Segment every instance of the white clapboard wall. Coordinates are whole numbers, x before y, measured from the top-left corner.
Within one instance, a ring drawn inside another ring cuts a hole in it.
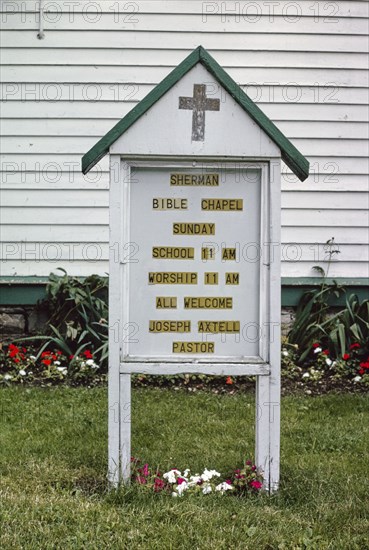
[[[204,2],[199,0],[138,0],[130,2],[116,0],[40,1],[45,10],[40,22],[39,1],[2,1],[0,5],[2,23],[1,86],[2,102],[1,179],[2,263],[1,275],[22,276],[44,276],[60,265],[76,276],[108,272],[108,157],[84,177],[80,172],[81,156],[198,45],[203,45],[311,162],[311,176],[302,184],[284,165],[282,181],[282,275],[293,277],[314,276],[313,265],[323,265],[326,258],[325,242],[333,236],[341,251],[330,268],[329,276],[351,278],[368,276],[368,152],[368,2],[355,0],[311,1]],[[37,39],[40,31],[44,33],[44,40]]]

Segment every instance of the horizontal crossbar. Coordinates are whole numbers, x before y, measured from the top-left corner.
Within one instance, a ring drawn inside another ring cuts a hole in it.
[[[120,374],[131,374],[136,373],[158,375],[170,375],[183,374],[187,373],[192,374],[220,375],[245,376],[262,376],[269,375],[271,371],[270,365],[266,363],[256,364],[228,363],[207,364],[203,363],[157,363],[153,362],[141,363],[132,362],[130,363],[120,363]]]

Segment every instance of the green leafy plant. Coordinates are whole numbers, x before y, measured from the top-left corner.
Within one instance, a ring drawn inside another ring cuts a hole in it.
[[[298,359],[299,364],[303,363],[310,351],[312,341],[320,339],[321,333],[329,332],[333,321],[328,315],[330,297],[334,296],[338,297],[345,289],[334,281],[334,285],[327,285],[327,280],[331,263],[335,255],[340,253],[333,238],[326,242],[327,266],[326,272],[321,266],[315,266],[312,268],[322,276],[322,282],[317,288],[308,291],[303,294],[297,306],[295,320],[293,326],[288,336],[288,340],[290,344],[297,345],[300,352]]]
[[[107,302],[108,288],[108,279],[97,275],[92,275],[84,279],[71,276],[62,268],[58,268],[62,275],[51,273],[46,288],[46,298],[40,303],[40,307],[46,308],[50,316],[47,325],[47,334],[33,339],[47,340],[39,353],[51,345],[55,345],[69,355],[79,356],[87,347],[92,347],[94,351],[94,356],[100,366],[106,367],[108,355],[108,306]]]
[[[369,351],[369,300],[364,300],[361,304],[359,299],[355,294],[351,294],[346,300],[346,308],[335,316],[332,320],[333,327],[329,332],[322,327],[322,332],[328,337],[330,346],[337,356],[344,356],[353,344],[357,343],[361,349],[363,356]]]

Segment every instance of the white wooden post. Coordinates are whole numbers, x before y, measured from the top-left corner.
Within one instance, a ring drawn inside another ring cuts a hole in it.
[[[270,164],[270,235],[271,243],[277,243],[276,252],[272,256],[270,260],[270,287],[271,291],[270,300],[270,357],[271,369],[269,395],[270,405],[269,410],[270,440],[270,491],[272,492],[277,490],[279,486],[280,466],[280,410],[281,388],[280,374],[281,352],[281,160],[273,160]]]
[[[130,470],[131,448],[131,374],[121,374],[120,377],[120,448],[121,470],[121,480],[124,484],[128,484],[130,481]]]
[[[110,206],[109,210],[110,226],[109,280],[109,370],[108,393],[109,403],[108,426],[108,479],[111,486],[116,487],[119,483],[121,475],[120,466],[120,436],[121,414],[120,376],[119,371],[120,360],[121,314],[120,302],[121,298],[121,287],[119,282],[120,274],[119,247],[122,231],[122,203],[121,199],[122,191],[120,163],[120,156],[112,155],[110,159]]]
[[[281,242],[280,229],[281,222],[280,209],[280,173],[281,165],[280,160],[273,160],[270,164],[268,179],[269,215],[269,226],[267,240],[267,245],[269,249],[269,283],[268,288],[269,294],[268,339],[270,370],[269,376],[258,376],[256,384],[256,431],[255,452],[256,464],[264,473],[264,486],[268,491],[273,492],[277,490],[279,485],[280,425],[280,324],[281,299],[280,278],[280,246]]]

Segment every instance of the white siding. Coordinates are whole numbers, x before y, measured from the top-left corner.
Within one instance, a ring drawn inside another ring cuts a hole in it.
[[[282,271],[284,276],[314,276],[312,266],[325,261],[324,243],[333,236],[341,251],[330,268],[330,277],[368,277],[368,227],[369,223],[368,143],[368,2],[352,0],[329,2],[315,2],[310,0],[269,2],[219,2],[150,0],[130,2],[108,0],[68,2],[45,0],[44,26],[45,40],[36,38],[39,28],[38,1],[2,1],[0,6],[2,25],[1,88],[2,106],[2,255],[7,261],[2,264],[2,275],[45,275],[60,265],[73,274],[106,273],[108,268],[108,162],[106,158],[85,177],[80,172],[81,156],[198,45],[202,44],[258,104],[311,162],[311,176],[302,184],[284,165],[282,179]]]

